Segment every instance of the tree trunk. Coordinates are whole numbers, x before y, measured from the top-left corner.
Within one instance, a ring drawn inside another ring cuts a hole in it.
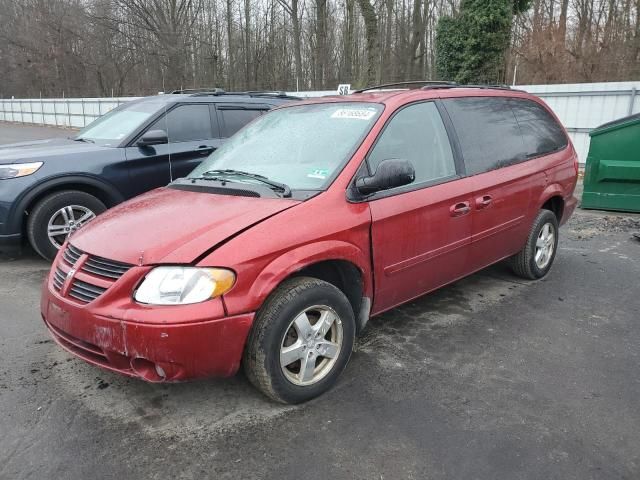
[[[354,4],[353,0],[346,0],[346,8],[345,29],[343,43],[343,69],[341,81],[352,82],[353,70],[353,55],[354,33]]]
[[[315,56],[315,77],[314,88],[320,90],[324,88],[326,71],[327,47],[326,43],[327,35],[327,0],[316,0],[316,33]]]
[[[377,62],[379,49],[378,32],[378,22],[374,7],[370,2],[370,0],[357,0],[357,1],[362,13],[365,25],[366,47],[367,57],[366,80],[367,85],[374,85],[377,77]]]
[[[227,40],[228,44],[227,53],[228,58],[227,75],[227,90],[233,90],[234,84],[234,72],[235,70],[233,50],[233,15],[232,10],[233,4],[233,0],[226,0],[226,14]]]

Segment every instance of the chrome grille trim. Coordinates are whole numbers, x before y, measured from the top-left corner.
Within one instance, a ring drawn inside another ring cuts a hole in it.
[[[70,296],[86,303],[88,303],[94,300],[104,293],[107,289],[100,287],[75,279],[72,283],[71,287],[69,291],[69,296]]]
[[[55,289],[59,292],[62,288],[63,285],[66,278],[65,274],[59,269],[61,268],[56,268],[55,272],[54,270],[53,282]]]
[[[104,284],[104,279],[108,279],[112,284],[116,281],[130,269],[133,265],[111,260],[101,257],[89,255],[68,243],[62,255],[61,265],[66,264],[74,268],[82,256],[86,256],[79,269],[83,272],[93,277],[103,279],[100,283]],[[86,304],[95,300],[108,290],[108,288],[96,285],[90,280],[83,277],[87,282],[74,277],[66,295]],[[58,266],[54,272],[53,279],[54,288],[59,292],[61,292],[67,277],[64,271]]]
[[[132,267],[131,265],[109,260],[99,257],[90,256],[86,261],[80,270],[100,276],[112,279],[118,279]]]
[[[63,258],[70,266],[74,266],[82,254],[82,252],[77,249],[70,244],[69,243],[63,253]]]

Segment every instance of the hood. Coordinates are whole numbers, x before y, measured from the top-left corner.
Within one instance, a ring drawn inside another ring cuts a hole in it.
[[[93,152],[112,148],[102,146],[95,144],[75,141],[71,139],[67,139],[55,138],[56,139],[38,140],[4,145],[0,145],[0,164],[13,163],[19,161],[37,161],[41,157],[46,157],[51,158],[57,156],[63,156],[74,153],[84,153]]]
[[[169,263],[191,263],[208,250],[223,242],[231,236],[275,214],[300,202],[288,199],[260,198],[213,194],[180,190],[165,187],[155,190],[124,203],[102,214],[71,237],[70,242],[82,251],[108,259],[138,265]]]

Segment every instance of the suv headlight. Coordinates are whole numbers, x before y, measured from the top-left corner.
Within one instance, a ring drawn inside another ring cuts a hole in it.
[[[235,281],[235,273],[230,270],[217,268],[206,268],[171,266],[155,267],[149,272],[134,294],[134,299],[140,303],[156,305],[180,305],[198,303],[220,296],[230,290]]]
[[[0,164],[0,180],[21,177],[33,174],[43,165],[43,162],[34,162],[30,163],[8,164]]]

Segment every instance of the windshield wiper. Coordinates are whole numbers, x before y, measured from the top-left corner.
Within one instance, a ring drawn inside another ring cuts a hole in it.
[[[291,189],[288,185],[268,179],[268,177],[253,173],[231,169],[220,169],[216,170],[211,170],[207,171],[202,174],[202,178],[217,178],[221,176],[233,176],[251,178],[270,186],[276,190],[280,190],[283,197],[291,197]]]
[[[76,141],[88,143],[95,143],[95,141],[88,138],[81,137],[77,137],[72,139],[75,141]]]

